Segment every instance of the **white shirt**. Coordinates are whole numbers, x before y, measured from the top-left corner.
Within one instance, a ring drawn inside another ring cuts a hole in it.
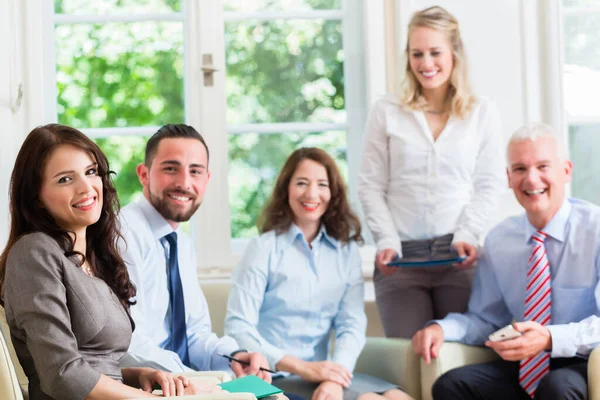
[[[138,201],[127,205],[120,211],[121,229],[126,244],[120,243],[121,253],[127,265],[130,277],[137,290],[136,298],[137,304],[131,307],[131,315],[136,325],[128,353],[121,366],[145,366],[173,372],[192,371],[181,362],[177,354],[164,348],[170,341],[170,307],[168,283],[168,257],[169,245],[164,236],[172,232],[172,227],[148,201],[144,196]],[[190,362],[195,370],[222,370],[229,371],[228,361],[216,353],[229,354],[239,348],[235,340],[230,337],[218,338],[212,331],[207,302],[199,286],[196,268],[196,257],[192,239],[178,228],[178,259],[184,297],[188,346]]]
[[[462,241],[477,245],[482,235],[488,228],[502,194],[507,188],[504,157],[505,149],[501,131],[499,114],[494,104],[488,100],[480,99],[468,117],[462,120],[452,116],[435,142],[423,112],[404,109],[399,103],[389,96],[376,102],[372,110],[367,123],[363,154],[359,176],[359,195],[367,222],[374,236],[378,251],[387,248],[395,249],[401,257],[401,240],[427,239],[450,233],[454,234],[453,242]]]

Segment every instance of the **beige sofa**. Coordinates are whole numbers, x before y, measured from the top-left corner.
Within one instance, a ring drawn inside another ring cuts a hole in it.
[[[498,358],[494,352],[486,348],[464,345],[456,343],[446,343],[441,347],[439,357],[428,365],[415,355],[408,340],[383,338],[383,332],[376,306],[374,302],[366,302],[365,309],[368,319],[367,336],[367,342],[357,364],[356,371],[374,375],[398,384],[405,388],[414,399],[432,400],[431,389],[436,379],[444,373],[452,369],[465,365],[485,362]],[[231,284],[227,281],[202,282],[201,286],[208,302],[214,332],[222,336],[227,300]],[[600,400],[600,348],[592,352],[588,368],[589,394],[590,400]]]

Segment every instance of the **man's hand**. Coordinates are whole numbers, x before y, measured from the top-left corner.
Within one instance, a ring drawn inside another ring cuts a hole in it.
[[[352,375],[347,369],[340,364],[330,361],[309,362],[304,361],[297,367],[297,373],[300,377],[309,382],[319,382],[330,381],[338,384],[346,388],[350,386]]]
[[[398,268],[386,266],[388,263],[397,258],[398,254],[395,250],[387,248],[380,251],[376,256],[375,262],[376,266],[385,276],[389,276],[396,272]]]
[[[329,381],[325,381],[320,384],[313,393],[311,400],[343,400],[343,387],[337,383]]]
[[[477,259],[477,248],[471,244],[464,242],[457,242],[452,245],[459,257],[467,257],[465,260],[459,263],[455,263],[452,265],[465,269],[472,267]]]
[[[444,335],[441,326],[437,324],[433,324],[416,332],[412,339],[412,343],[415,353],[423,358],[426,364],[429,364],[432,358],[437,358],[440,348],[444,341]]]
[[[231,369],[237,377],[242,377],[248,375],[255,375],[268,383],[272,382],[271,374],[268,372],[260,370],[261,367],[269,369],[268,361],[263,355],[257,352],[239,352],[234,355],[238,360],[249,362],[251,365],[245,365],[241,363],[234,361],[231,362]]]
[[[486,341],[485,345],[491,348],[503,359],[507,361],[520,361],[535,356],[545,350],[551,350],[552,346],[552,341],[549,329],[545,326],[533,321],[513,323],[515,329],[523,334],[516,338],[498,342]]]

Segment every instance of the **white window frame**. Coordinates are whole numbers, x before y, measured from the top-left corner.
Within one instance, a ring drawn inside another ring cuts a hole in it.
[[[563,67],[566,61],[565,59],[564,34],[563,26],[562,22],[564,17],[569,16],[578,16],[594,14],[600,17],[600,6],[578,7],[564,7],[559,3],[560,21],[560,57],[561,77],[563,72]],[[566,111],[566,105],[564,108],[565,123],[567,128],[567,136],[568,134],[568,126],[573,125],[588,125],[586,124],[600,125],[600,115],[590,116],[569,116]],[[564,91],[562,94],[564,97]]]
[[[547,43],[550,44],[547,49],[546,63],[548,68],[546,84],[548,93],[547,116],[548,121],[556,130],[559,142],[570,152],[569,141],[569,126],[574,125],[600,125],[600,116],[568,116],[565,100],[564,86],[565,44],[563,21],[565,16],[597,14],[600,16],[600,6],[580,7],[563,7],[562,0],[544,0],[547,12],[545,34]],[[566,193],[568,197],[572,192],[571,183],[568,183]]]
[[[228,194],[228,134],[260,133],[258,134],[344,130],[347,134],[347,153],[350,202],[356,210],[360,209],[356,186],[364,125],[367,111],[367,86],[370,90],[368,100],[373,98],[373,87],[381,87],[381,70],[372,69],[373,61],[369,67],[370,82],[365,80],[365,60],[372,54],[384,54],[382,42],[369,43],[369,49],[363,49],[364,39],[379,34],[373,33],[383,29],[381,22],[373,19],[382,14],[384,0],[342,0],[341,10],[320,10],[292,12],[224,12],[220,0],[208,0],[198,1],[182,0],[182,12],[142,14],[80,15],[55,15],[53,1],[44,1],[39,9],[30,4],[26,6],[26,19],[41,21],[39,27],[28,40],[30,48],[40,50],[40,54],[33,54],[29,61],[37,66],[31,81],[41,83],[42,100],[32,105],[33,115],[42,116],[43,123],[57,120],[57,96],[54,28],[56,23],[90,23],[164,21],[180,21],[184,24],[185,100],[185,122],[197,128],[209,143],[211,180],[202,206],[196,214],[192,227],[195,237],[199,271],[202,277],[210,278],[227,276],[242,254],[249,240],[231,238],[230,209]],[[224,90],[225,68],[225,50],[223,28],[225,22],[249,19],[262,21],[288,19],[319,19],[343,21],[343,35],[346,123],[287,123],[226,125],[226,102]],[[113,136],[144,136],[153,134],[159,127],[83,128],[86,134],[93,138]],[[214,75],[214,86],[205,88],[201,70],[202,54],[213,54],[213,63],[218,70]],[[372,262],[372,249],[366,249],[367,258]],[[201,35],[200,31],[214,33],[210,35]],[[223,107],[213,107],[220,103]]]

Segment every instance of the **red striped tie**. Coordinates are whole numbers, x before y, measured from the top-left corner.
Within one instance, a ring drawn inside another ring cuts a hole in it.
[[[551,284],[550,267],[545,249],[544,242],[547,236],[543,231],[539,230],[532,235],[534,245],[532,254],[529,260],[527,279],[524,321],[535,321],[543,325],[549,324],[551,319]],[[550,371],[550,356],[548,352],[543,351],[535,356],[520,362],[519,381],[524,390],[525,390],[532,398],[541,380]]]

